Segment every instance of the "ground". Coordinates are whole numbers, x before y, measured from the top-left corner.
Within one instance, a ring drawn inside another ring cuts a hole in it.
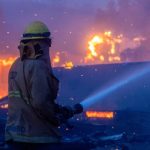
[[[69,122],[74,125],[74,128],[69,130],[63,125],[60,129],[64,137],[63,142],[69,144],[67,145],[72,145],[72,148],[75,148],[75,144],[76,145],[82,149],[86,149],[97,150],[141,150],[141,149],[145,150],[149,150],[150,148],[150,113],[148,112],[139,112],[131,111],[125,110],[127,111],[116,111],[116,114],[113,120],[99,119],[88,119],[84,117],[84,115],[80,116],[77,120],[77,118],[74,118]],[[3,142],[4,128],[5,124],[6,112],[8,110],[0,110],[0,133],[1,137],[0,138],[2,144]]]

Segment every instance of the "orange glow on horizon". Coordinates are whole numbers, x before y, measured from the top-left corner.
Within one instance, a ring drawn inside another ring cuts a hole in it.
[[[114,118],[114,112],[109,112],[105,111],[107,112],[92,111],[87,111],[86,114],[87,117],[90,118],[99,118],[106,119],[110,119]]]
[[[7,58],[3,59],[5,58],[0,58],[0,65],[3,66],[11,66],[16,59],[16,57],[10,57],[8,58]]]
[[[62,65],[65,69],[72,69],[74,66],[72,62],[70,61],[68,62],[66,62],[66,63]]]
[[[2,58],[1,56],[0,61],[0,99],[6,96],[7,94],[7,88],[8,86],[7,87],[8,77],[8,73],[11,66],[16,59],[16,57],[12,57]]]

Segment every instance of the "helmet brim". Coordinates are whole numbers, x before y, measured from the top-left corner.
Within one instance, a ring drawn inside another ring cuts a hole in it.
[[[44,39],[48,39],[50,38],[42,37],[23,37],[22,36],[21,41],[26,40],[35,40]]]

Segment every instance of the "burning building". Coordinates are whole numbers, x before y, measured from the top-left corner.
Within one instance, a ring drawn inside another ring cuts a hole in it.
[[[99,4],[100,0],[94,1],[86,0],[87,7],[80,2],[72,0],[68,5],[66,1],[61,2],[44,1],[36,1],[36,0],[28,2],[23,0],[20,6],[20,2],[9,2],[10,9],[8,9],[8,2],[4,1],[0,2],[5,9],[0,9],[0,20],[2,31],[1,35],[0,64],[0,98],[1,98],[7,95],[7,77],[10,66],[17,57],[16,51],[12,50],[17,46],[18,38],[24,25],[31,20],[39,19],[43,20],[44,19],[51,28],[52,34],[55,37],[53,41],[51,54],[52,65],[55,69],[54,72],[61,82],[58,98],[58,102],[69,105],[81,102],[90,96],[105,91],[109,87],[113,87],[114,91],[105,97],[100,99],[96,102],[88,109],[85,112],[83,116],[79,116],[74,120],[80,124],[74,132],[72,139],[76,136],[75,132],[82,130],[93,140],[86,138],[86,141],[92,141],[93,144],[97,139],[100,140],[99,146],[108,138],[110,143],[106,143],[106,146],[113,142],[118,145],[118,149],[122,146],[119,142],[115,143],[112,139],[113,138],[123,137],[124,133],[126,134],[125,140],[130,146],[132,146],[131,142],[137,139],[141,142],[144,138],[149,144],[149,120],[150,96],[149,92],[150,88],[149,77],[149,73],[146,73],[138,80],[128,80],[134,71],[136,72],[134,79],[143,71],[141,70],[135,70],[140,67],[148,66],[150,58],[149,45],[149,27],[150,23],[148,18],[150,13],[149,4],[150,4],[149,0],[118,0],[106,2],[106,6],[101,8]],[[8,17],[4,18],[6,12],[15,18],[19,18],[23,24],[18,23],[18,28],[16,28],[16,21],[15,21]],[[2,110],[7,110],[8,107],[6,97],[5,101],[1,101],[0,103]],[[123,83],[128,82],[130,84],[119,85],[115,85],[123,79],[119,78],[125,76]],[[107,137],[107,134],[114,134],[122,132],[120,135]],[[108,128],[104,125],[108,119]],[[99,134],[95,133],[95,131],[101,132]],[[88,123],[87,128],[85,122],[87,121]],[[43,5],[44,10],[40,9]],[[88,134],[87,131],[93,132]],[[83,142],[86,136],[81,141]],[[144,137],[143,139],[139,137]]]
[[[126,41],[123,35],[124,34],[115,35],[110,31],[105,31],[105,32],[97,34],[95,34],[88,40],[87,45],[87,49],[85,46],[85,49],[84,54],[77,58],[75,58],[71,59],[71,57],[67,52],[63,51],[58,51],[52,52],[52,58],[51,56],[52,62],[52,66],[55,67],[63,67],[66,69],[71,69],[75,66],[79,65],[84,66],[82,65],[101,64],[120,63],[124,62],[125,61],[129,61],[123,59],[125,55],[123,53],[124,44]],[[1,84],[0,86],[4,86],[0,88],[0,97],[6,96],[7,94],[7,79],[8,71],[10,67],[17,57],[18,56],[13,56],[8,57],[8,55],[5,59],[5,57],[1,57],[0,60],[0,76],[1,76],[0,80]],[[145,40],[145,38],[139,37],[134,37],[132,40],[131,45],[134,45],[134,47],[140,46],[141,42]],[[77,64],[76,59],[79,59]]]

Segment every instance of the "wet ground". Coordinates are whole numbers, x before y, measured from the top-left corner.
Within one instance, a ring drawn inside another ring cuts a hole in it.
[[[143,112],[135,111],[126,110],[122,111],[115,111],[115,115],[114,119],[110,120],[87,119],[85,116],[80,116],[77,118],[72,119],[70,123],[74,125],[74,129],[68,130],[65,126],[61,127],[61,131],[63,132],[64,137],[63,142],[69,144],[67,145],[72,145],[72,149],[74,149],[76,144],[77,145],[82,149],[101,150],[150,150],[150,112]],[[0,140],[1,144],[3,143],[4,127],[5,127],[6,115],[7,110],[0,110]]]

